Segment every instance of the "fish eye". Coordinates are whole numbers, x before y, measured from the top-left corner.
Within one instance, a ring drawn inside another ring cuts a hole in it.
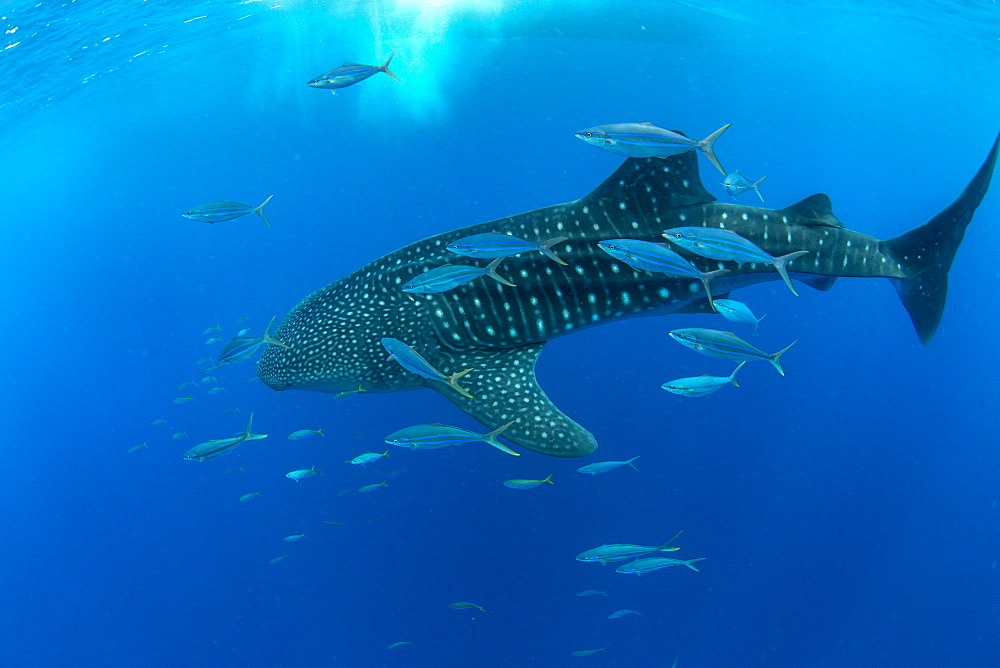
[[[585,132],[585,136],[589,138],[592,137],[593,137],[593,133],[589,132]]]

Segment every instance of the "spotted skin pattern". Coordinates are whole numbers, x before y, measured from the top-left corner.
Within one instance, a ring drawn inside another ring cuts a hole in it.
[[[629,158],[595,191],[582,199],[443,233],[403,247],[304,298],[288,315],[273,336],[291,348],[268,346],[258,365],[259,377],[274,390],[297,389],[337,393],[363,387],[368,394],[431,387],[491,429],[515,420],[503,437],[525,448],[553,456],[574,457],[590,454],[598,447],[593,435],[551,403],[535,379],[535,363],[547,340],[622,317],[709,311],[701,281],[636,270],[602,251],[597,243],[606,239],[629,238],[663,243],[662,233],[671,227],[706,226],[734,231],[775,257],[802,250],[809,252],[788,264],[790,276],[820,289],[828,289],[837,277],[879,277],[892,279],[923,341],[927,342],[941,320],[949,266],[969,222],[989,184],[998,144],[961,197],[927,224],[892,240],[881,240],[846,228],[833,214],[828,196],[817,194],[782,210],[715,202],[700,180],[694,152],[664,158]],[[538,252],[509,257],[503,265],[515,287],[479,280],[436,295],[403,293],[402,286],[417,275],[457,259],[446,246],[466,236],[490,232],[506,233],[533,242],[569,237],[551,249],[568,264],[560,266]],[[711,282],[719,298],[740,287],[780,279],[772,265],[722,263],[679,250],[700,272],[728,268],[731,272]],[[409,345],[446,376],[474,367],[461,381],[471,399],[443,383],[426,380],[388,359],[380,339],[391,336]]]

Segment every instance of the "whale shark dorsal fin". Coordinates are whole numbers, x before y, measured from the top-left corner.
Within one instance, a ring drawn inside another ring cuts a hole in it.
[[[474,371],[463,378],[463,385],[474,398],[468,398],[440,383],[427,384],[491,430],[511,421],[514,422],[502,435],[518,445],[543,454],[565,457],[577,457],[589,454],[598,447],[593,435],[558,409],[539,386],[535,376],[535,363],[545,343],[537,343],[506,350],[439,350],[435,357],[443,369],[473,367]]]
[[[629,158],[609,177],[580,202],[586,206],[608,206],[617,213],[621,211],[632,211],[638,216],[663,209],[697,205],[713,202],[717,199],[706,190],[701,180],[698,165],[697,152],[693,150],[666,158]]]
[[[844,228],[844,224],[833,214],[831,201],[827,195],[818,193],[804,199],[779,211],[783,215],[788,217],[795,224]]]

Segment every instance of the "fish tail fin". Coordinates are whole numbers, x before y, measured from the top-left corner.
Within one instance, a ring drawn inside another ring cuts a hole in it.
[[[762,321],[766,316],[766,314],[756,319],[755,324],[754,332],[753,335],[756,336],[757,334],[757,329],[760,321]]]
[[[736,377],[737,373],[741,370],[746,363],[745,360],[738,365],[730,375],[728,379],[730,383],[737,387],[740,387],[739,383],[736,381]]]
[[[319,430],[315,430],[315,433],[320,436],[323,437],[327,436],[322,432],[322,429],[317,429]]]
[[[391,77],[398,82],[400,81],[397,76],[390,71],[388,67],[394,55],[394,51],[379,69],[387,74]]]
[[[271,228],[271,224],[270,224],[268,219],[264,213],[264,207],[270,202],[274,195],[270,195],[267,199],[254,209],[254,212],[258,214],[268,227]]]
[[[638,472],[639,469],[633,464],[634,460],[639,458],[641,456],[636,456],[628,460],[628,465]]]
[[[267,335],[262,337],[263,341],[269,344],[276,345],[288,349],[292,349],[292,347],[282,342]]]
[[[568,263],[562,260],[555,252],[551,250],[551,247],[559,244],[570,239],[567,237],[557,237],[544,241],[539,244],[539,250],[549,258],[564,266],[568,266]]]
[[[458,384],[458,380],[475,369],[473,368],[469,368],[450,376],[444,377],[447,384],[464,396],[468,398],[474,398],[474,396],[468,392]]]
[[[291,350],[291,346],[271,337],[270,333],[276,319],[275,315],[270,321],[261,338],[261,340],[267,343],[277,345]]]
[[[766,175],[765,175],[752,184],[752,187],[760,199],[761,203],[765,202],[759,189],[759,187],[766,178]]]
[[[245,432],[245,437],[249,437],[251,433],[252,423],[254,415],[254,414],[255,413],[251,412]]]
[[[718,159],[714,152],[714,142],[733,124],[727,124],[714,132],[704,139],[697,143],[697,147],[722,174],[726,175],[727,173]]]
[[[552,474],[550,474],[544,479],[540,482],[546,482],[550,484],[554,484],[552,480]]]
[[[487,266],[486,271],[487,275],[499,282],[507,286],[516,287],[516,285],[498,274],[497,270],[501,262],[506,258],[501,257],[494,260]]]
[[[682,561],[683,564],[692,570],[699,572],[701,571],[691,564],[707,559],[705,558],[695,558],[688,560]]]
[[[799,296],[787,272],[787,267],[788,263],[797,258],[809,253],[809,251],[797,251],[780,257],[774,258],[774,266],[785,283],[795,296]]]
[[[482,436],[483,441],[507,454],[518,456],[521,454],[515,451],[496,440],[499,435],[511,426],[517,421],[513,420]]]
[[[780,357],[795,345],[798,341],[794,341],[792,344],[768,357],[769,360],[783,377],[785,373],[780,362]]]
[[[389,451],[388,449],[380,456],[385,457],[389,457]]]
[[[704,288],[709,305],[712,311],[717,313],[718,312],[715,306],[710,285],[710,281],[718,277],[729,273],[728,269],[723,268],[710,272],[704,272],[699,275]]]
[[[672,543],[684,532],[681,530],[673,537],[655,551],[675,551],[679,549],[675,547],[671,547]]]
[[[968,225],[988,189],[1000,147],[999,135],[983,164],[960,196],[950,205],[923,225],[883,243],[895,261],[900,264],[907,278],[889,278],[908,313],[922,343],[927,345],[933,337],[942,318],[947,296],[948,273]]]

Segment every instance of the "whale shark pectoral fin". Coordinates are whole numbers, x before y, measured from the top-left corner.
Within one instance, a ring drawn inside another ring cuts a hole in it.
[[[590,454],[598,447],[593,435],[558,409],[539,386],[535,376],[535,363],[544,346],[540,343],[502,350],[487,350],[439,351],[436,358],[444,369],[473,367],[475,371],[462,378],[463,387],[474,397],[470,399],[437,382],[430,385],[472,417],[491,429],[512,421],[512,425],[503,432],[502,437],[522,447],[547,455],[565,457],[578,457]]]

